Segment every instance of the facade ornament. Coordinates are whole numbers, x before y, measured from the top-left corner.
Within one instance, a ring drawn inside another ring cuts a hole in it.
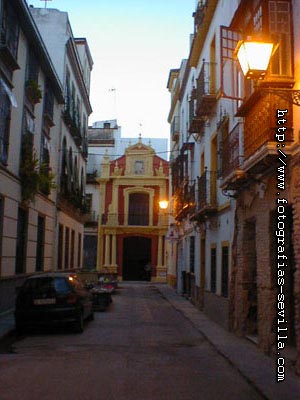
[[[164,176],[164,173],[163,168],[162,161],[160,161],[160,165],[159,168],[156,169],[156,175],[159,176]]]
[[[256,184],[256,192],[261,200],[262,199],[264,198],[267,187],[267,184],[264,182],[260,182]]]
[[[114,168],[113,176],[121,176],[122,174],[123,169],[121,168],[119,168],[118,161],[116,161]]]

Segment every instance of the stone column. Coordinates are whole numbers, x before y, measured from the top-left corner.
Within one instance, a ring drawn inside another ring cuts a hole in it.
[[[111,235],[107,234],[105,236],[105,265],[106,267],[110,265],[110,236]]]
[[[165,257],[163,257],[163,242],[164,238],[163,235],[159,234],[158,239],[158,246],[157,259],[156,276],[157,277],[153,278],[156,282],[166,282],[167,280],[167,272],[166,265],[163,265],[163,262],[165,262]]]
[[[157,262],[157,266],[160,267],[162,266],[162,251],[163,245],[162,247],[163,241],[162,243],[163,237],[160,235],[159,234],[158,241],[158,251],[157,260],[158,260]]]
[[[116,254],[117,250],[116,245],[116,234],[113,234],[112,237],[112,255],[111,264],[114,266],[116,266]]]

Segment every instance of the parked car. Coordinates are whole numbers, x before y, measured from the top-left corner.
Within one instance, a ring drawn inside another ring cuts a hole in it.
[[[84,286],[75,274],[69,273],[46,273],[48,274],[34,275],[28,278],[21,287],[16,298],[15,317],[15,323],[17,332],[21,332],[28,327],[60,325],[67,323],[72,324],[76,332],[80,333],[83,332],[85,319],[93,319],[93,303],[92,295]]]

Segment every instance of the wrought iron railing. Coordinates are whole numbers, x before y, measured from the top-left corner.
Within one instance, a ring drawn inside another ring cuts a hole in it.
[[[193,15],[194,16],[194,20],[195,32],[196,33],[199,27],[200,26],[202,25],[204,18],[206,5],[208,0],[200,0],[198,2],[196,10]]]
[[[222,152],[221,150],[222,158],[221,162],[222,164],[222,169],[221,174],[223,178],[224,178],[234,171],[240,168],[243,161],[243,157],[241,147],[241,134],[242,124],[238,123],[229,133],[225,133],[222,138]]]
[[[154,212],[152,217],[152,221],[149,213],[127,213],[129,214],[121,213],[105,213],[101,215],[101,225],[114,226],[138,226],[142,227],[166,225],[168,220],[169,214],[167,213],[162,213]]]
[[[179,116],[175,116],[173,119],[172,123],[171,124],[171,134],[173,141],[174,139],[174,137],[179,134],[180,124]]]
[[[47,87],[45,95],[44,112],[45,115],[52,121],[53,121],[53,117],[54,101],[54,97],[53,93],[51,89],[47,83]]]
[[[217,186],[216,184],[217,180],[217,171],[210,171],[206,170],[198,179],[198,191],[196,211],[200,211],[207,208],[212,208],[216,207],[217,201],[217,192],[216,194]]]
[[[18,42],[19,28],[18,18],[11,5],[7,6],[6,14],[4,17],[5,21],[2,23],[1,36],[1,45],[7,47],[14,58],[17,59]]]
[[[203,61],[203,62],[197,81],[197,97],[198,99],[205,95],[215,95],[216,93],[216,69],[217,63],[215,62],[209,62]]]
[[[244,123],[244,152],[245,160],[247,159],[255,153],[263,146],[270,142],[276,142],[275,135],[278,129],[276,117],[276,110],[281,109],[281,110],[288,109],[287,121],[285,125],[286,129],[285,134],[285,142],[293,141],[293,119],[292,108],[287,100],[281,98],[275,94],[269,93],[254,104],[249,110],[245,116]]]
[[[186,179],[176,191],[173,197],[174,203],[174,212],[175,218],[180,218],[185,216],[189,213],[194,212],[195,202],[195,180],[190,180]]]

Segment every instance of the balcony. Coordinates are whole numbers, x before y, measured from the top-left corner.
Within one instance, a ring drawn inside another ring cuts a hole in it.
[[[195,13],[193,14],[194,18],[194,38],[192,44],[189,61],[191,67],[196,67],[205,41],[206,36],[213,18],[214,12],[218,2],[217,0],[199,0]]]
[[[78,147],[81,146],[83,141],[83,137],[81,132],[81,128],[74,113],[72,114],[69,107],[66,107],[63,113],[63,117],[64,121],[68,128],[73,138],[75,143]]]
[[[162,214],[157,212],[152,215],[151,213],[130,213],[126,214],[122,213],[106,213],[101,215],[101,225],[105,226],[114,227],[125,227],[130,230],[132,228],[133,232],[135,229],[142,228],[140,229],[147,228],[160,227],[163,225],[167,225],[168,215]]]
[[[196,108],[197,108],[196,104],[197,94],[197,90],[193,89],[190,102],[189,103],[189,130],[188,128],[189,133],[194,134],[195,134],[199,137],[204,133],[205,121],[204,117],[199,117],[196,112]]]
[[[199,1],[197,5],[196,11],[193,13],[194,21],[194,25],[195,33],[198,31],[199,27],[203,24],[205,12],[205,8],[207,4],[207,0],[203,0],[205,1]]]
[[[11,71],[13,71],[20,68],[17,61],[18,44],[19,34],[19,28],[18,17],[10,4],[7,7],[6,15],[3,17],[1,33],[0,34],[0,55],[1,59],[7,66]]]
[[[98,176],[97,170],[92,171],[94,172],[87,172],[86,177],[86,183],[89,184],[97,184],[97,180],[96,180]]]
[[[174,215],[177,220],[181,220],[187,217],[188,214],[193,214],[195,206],[195,180],[185,180],[183,184],[179,187],[177,189],[173,197],[174,201]]]
[[[207,118],[211,116],[214,112],[214,107],[216,103],[217,99],[216,78],[216,62],[206,62],[204,61],[200,72],[197,80],[196,99],[196,115],[201,118]]]
[[[172,141],[177,142],[178,142],[179,138],[180,130],[180,121],[179,116],[175,116],[171,124],[171,137]]]
[[[113,128],[93,128],[88,130],[88,141],[89,145],[113,146],[115,144],[115,140],[114,135],[115,129]]]
[[[232,190],[236,188],[236,185],[239,185],[241,181],[244,176],[244,172],[242,170],[243,157],[242,152],[242,134],[243,124],[239,123],[229,132],[223,132],[221,140],[222,140],[221,162],[222,164],[222,180],[221,187],[226,190]]]
[[[86,226],[93,227],[98,225],[98,213],[97,215],[95,211],[90,211],[84,215],[84,222]]]
[[[262,94],[258,92],[252,95],[252,102],[251,106],[245,107],[242,112],[240,110],[239,115],[244,116],[244,159],[243,170],[253,173],[260,173],[264,171],[268,165],[278,158],[278,150],[275,135],[278,129],[276,113],[277,109],[289,109],[285,117],[287,121],[285,124],[286,129],[285,134],[285,154],[288,155],[294,140],[292,123],[293,119],[292,107],[289,101],[273,93]]]
[[[47,87],[45,95],[44,110],[44,115],[45,121],[49,127],[53,127],[55,125],[53,121],[54,101],[54,96],[52,91],[50,87],[48,85],[50,84],[47,84]]]
[[[60,179],[60,186],[59,201],[64,207],[62,208],[68,208],[72,209],[81,214],[85,214],[88,211],[87,208],[86,200],[84,195],[77,186],[74,179],[74,176],[66,174],[61,174]]]
[[[82,147],[81,152],[82,156],[86,159],[88,156],[88,141],[86,137],[82,139],[82,145],[81,143]]]
[[[194,214],[192,219],[203,219],[207,216],[213,214],[217,212],[217,187],[216,182],[217,184],[217,171],[211,171],[205,170],[201,177],[198,177],[198,190],[197,201]]]

